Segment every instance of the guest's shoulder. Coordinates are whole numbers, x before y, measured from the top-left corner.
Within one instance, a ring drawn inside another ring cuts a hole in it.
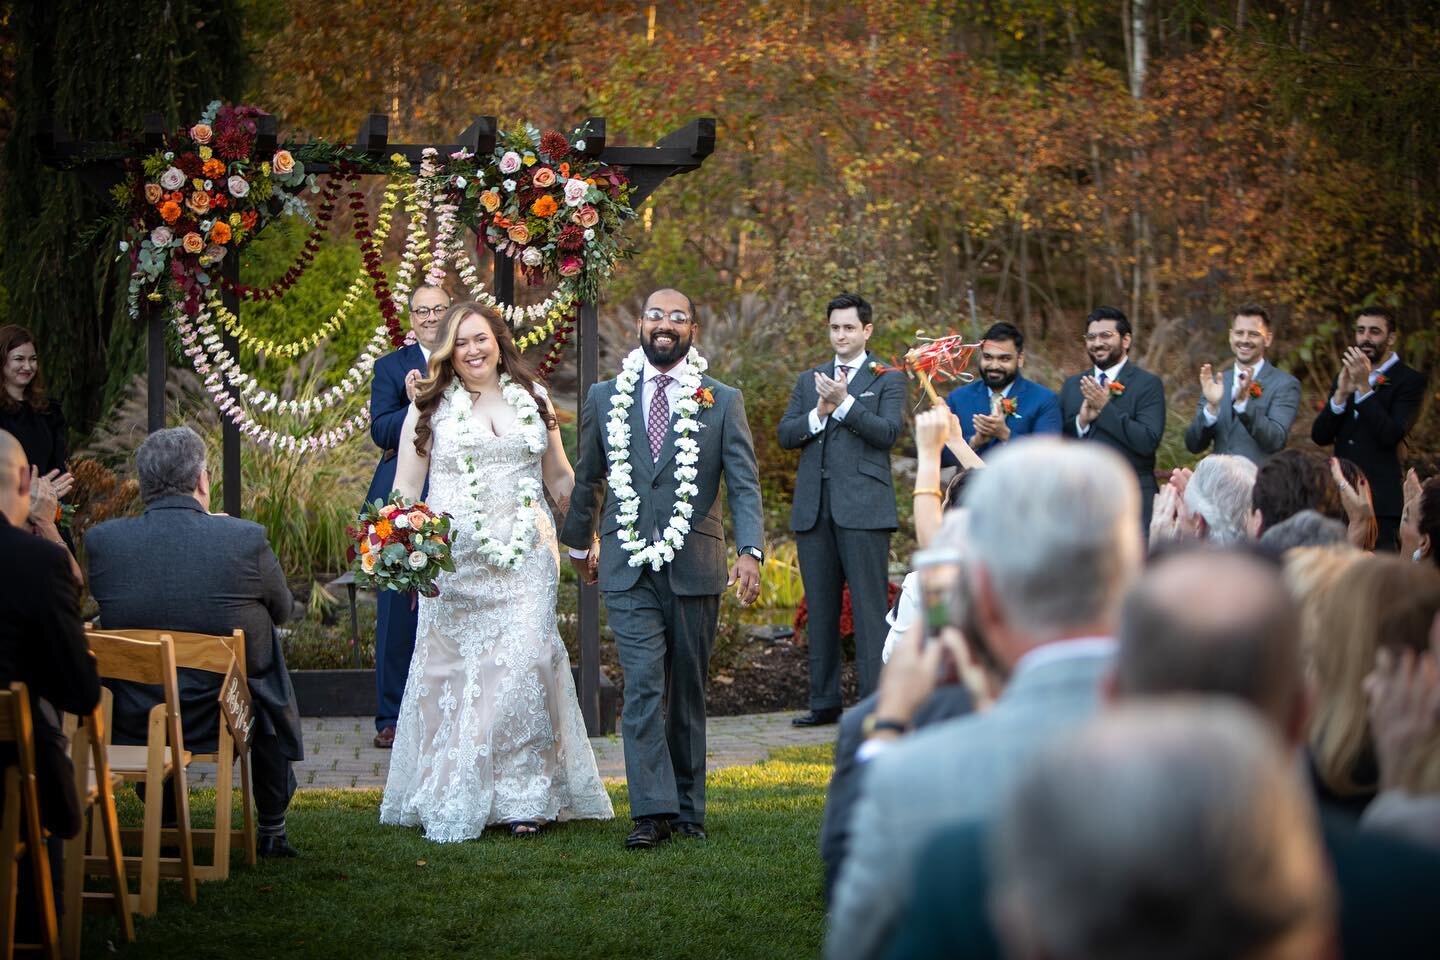
[[[401,370],[408,366],[409,360],[413,352],[417,349],[414,344],[405,344],[377,359],[374,365],[375,370],[380,371]]]
[[[257,522],[221,514],[196,514],[205,530],[221,536],[239,539],[266,542],[266,531],[264,526]]]
[[[937,763],[937,758],[951,756],[977,736],[977,723],[985,714],[969,713],[926,726],[904,737],[876,756],[871,762],[873,766],[869,779],[890,791],[902,794],[920,791],[919,796],[944,779],[945,764]]]
[[[52,568],[69,571],[68,555],[62,547],[28,531],[6,523],[0,523],[0,550],[15,567],[33,570],[48,571]]]
[[[1128,375],[1126,379],[1135,384],[1158,385],[1163,386],[1163,382],[1159,376],[1131,361],[1127,361],[1126,368]]]
[[[103,548],[114,542],[123,541],[128,531],[132,531],[140,524],[141,516],[125,516],[106,520],[85,529],[84,540],[87,551],[99,546]]]
[[[1024,378],[1021,382],[1024,391],[1042,399],[1056,398],[1057,394],[1056,391],[1045,385],[1035,380],[1028,378]]]

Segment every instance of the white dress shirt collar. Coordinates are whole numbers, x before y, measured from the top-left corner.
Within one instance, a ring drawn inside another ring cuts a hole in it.
[[[862,351],[857,358],[851,361],[847,362],[842,361],[838,355],[835,356],[832,366],[832,376],[838,376],[838,368],[842,365],[846,366],[850,368],[850,372],[847,376],[852,378],[857,373],[864,367],[868,356],[868,352]]]
[[[427,368],[430,361],[431,351],[422,343],[417,340],[416,344],[421,350],[423,359]]]
[[[1103,372],[1107,379],[1107,383],[1115,381],[1128,360],[1128,356],[1115,365],[1102,371],[1099,367],[1093,368],[1093,376],[1098,380],[1101,373]]]
[[[1384,361],[1378,366],[1373,368],[1369,380],[1372,387],[1375,382],[1375,378],[1387,371],[1397,363],[1399,362],[1398,353],[1392,351]]]
[[[690,371],[688,360],[683,358],[676,365],[663,373],[668,376],[672,378],[672,381],[677,381]],[[643,381],[648,384],[663,372],[658,369],[647,359],[644,364]]]
[[[1252,382],[1258,379],[1265,364],[1263,356],[1253,365],[1251,378]],[[1241,364],[1237,361],[1234,366],[1234,372],[1237,378],[1239,372],[1242,368]]]

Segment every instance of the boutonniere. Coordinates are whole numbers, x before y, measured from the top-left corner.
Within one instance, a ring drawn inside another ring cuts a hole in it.
[[[1247,388],[1247,392],[1250,397],[1259,398],[1263,395],[1263,388],[1258,382],[1252,381]]]
[[[877,361],[872,361],[867,365],[869,370],[873,375],[878,376],[884,373],[887,369],[885,365]]]
[[[1016,400],[1010,397],[1006,397],[1001,399],[1001,410],[1005,417],[1009,417],[1022,418],[1018,411],[1018,405]]]
[[[701,386],[695,391],[693,398],[701,409],[710,409],[714,404],[715,400],[713,392],[710,388]]]
[[[1125,384],[1117,380],[1111,380],[1106,386],[1112,396],[1120,396],[1124,394],[1126,389]]]
[[[1376,390],[1387,385],[1389,381],[1385,374],[1382,374],[1377,375],[1373,385]]]

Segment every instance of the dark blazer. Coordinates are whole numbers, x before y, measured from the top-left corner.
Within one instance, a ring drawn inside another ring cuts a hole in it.
[[[1187,449],[1194,454],[1200,454],[1213,443],[1214,453],[1240,455],[1261,466],[1272,455],[1285,447],[1302,396],[1299,380],[1266,360],[1255,380],[1262,392],[1260,397],[1250,397],[1240,415],[1234,412],[1232,401],[1235,374],[1233,365],[1223,373],[1224,393],[1217,410],[1215,424],[1207,424],[1204,413],[1206,402],[1202,394],[1195,414],[1187,428],[1184,436]]]
[[[38,788],[42,824],[55,835],[69,839],[82,825],[67,744],[56,710],[79,714],[89,713],[100,701],[100,687],[93,660],[89,654],[79,613],[79,591],[65,550],[11,524],[0,514],[0,621],[0,687],[18,681],[28,686],[34,722]],[[15,762],[13,751],[0,756],[0,767]]]
[[[1376,515],[1380,517],[1399,517],[1403,508],[1402,477],[1398,449],[1419,415],[1426,389],[1426,377],[1398,361],[1384,375],[1388,381],[1362,402],[1356,404],[1353,394],[1347,400],[1344,412],[1338,415],[1331,409],[1329,400],[1337,384],[1333,382],[1311,430],[1312,441],[1321,446],[1334,445],[1335,455],[1353,461],[1365,474],[1371,485]]]
[[[699,446],[690,530],[674,561],[664,566],[672,590],[678,596],[713,596],[725,592],[729,566],[718,494],[723,476],[738,548],[764,549],[763,517],[757,462],[740,390],[703,375],[700,385],[711,390],[715,402],[695,415],[700,427],[692,436]],[[615,389],[613,379],[594,384],[587,395],[582,413],[578,460],[570,509],[561,528],[560,541],[577,550],[588,550],[595,530],[600,538],[599,588],[606,592],[630,590],[639,579],[641,568],[628,565],[629,556],[615,535],[620,528],[618,500],[608,488],[607,422]],[[678,493],[675,473],[676,435],[672,426],[678,414],[673,409],[658,461],[652,461],[643,411],[643,383],[636,382],[629,417],[632,484],[641,501],[635,530],[647,539],[667,526]]]
[[[170,496],[150,502],[141,516],[109,520],[88,530],[85,539],[89,586],[99,606],[102,627],[114,629],[166,629],[224,635],[237,628],[245,631],[248,683],[257,708],[257,733],[276,735],[281,753],[291,760],[303,759],[301,727],[292,685],[275,625],[289,618],[293,602],[284,574],[260,524],[235,518],[209,515],[191,496]],[[220,721],[216,703],[221,677],[209,673],[180,670],[179,684],[185,740],[191,750],[213,750]],[[115,694],[113,723],[117,742],[145,742],[147,711],[162,699],[157,687],[120,682],[109,684]]]
[[[30,463],[37,468],[42,476],[56,469],[65,470],[68,453],[68,430],[59,402],[51,397],[45,410],[38,413],[26,403],[9,410],[0,405],[0,428],[12,434],[21,444]]]
[[[833,356],[820,366],[800,373],[777,432],[782,448],[801,450],[791,513],[791,530],[801,532],[813,529],[818,519],[822,471],[838,481],[829,486],[831,516],[839,526],[855,529],[892,530],[898,527],[890,452],[903,427],[905,380],[899,370],[876,374],[869,354],[848,381],[847,390],[855,399],[842,421],[831,416],[818,434],[810,431],[809,415],[818,402],[814,373],[834,374]]]
[[[1440,937],[1440,923],[1434,912],[1435,891],[1440,888],[1440,852],[1380,833],[1360,830],[1344,818],[1326,814],[1321,817],[1322,840],[1334,865],[1339,896],[1340,937],[1344,957],[1404,960],[1434,957]],[[919,960],[923,958],[963,958],[967,960],[999,960],[1001,953],[985,907],[989,878],[985,847],[986,828],[976,822],[944,830],[931,838],[920,861],[888,957],[892,960]]]
[[[1131,359],[1126,362],[1115,381],[1124,385],[1124,393],[1112,396],[1083,439],[1093,439],[1111,446],[1127,459],[1136,473],[1140,484],[1144,529],[1148,531],[1154,496],[1159,492],[1155,477],[1156,453],[1165,429],[1166,409],[1163,385],[1160,378],[1142,369]],[[1093,374],[1093,368],[1066,379],[1060,393],[1062,428],[1065,436],[1078,437],[1075,421],[1083,402],[1079,384],[1082,377]]]
[[[410,403],[405,391],[405,378],[410,370],[426,371],[424,355],[419,345],[412,342],[376,361],[373,372],[370,406],[372,440],[382,453],[366,495],[366,501],[387,500],[394,487],[397,464],[397,453],[403,425]]]
[[[1062,433],[1059,399],[1055,392],[1018,374],[1008,396],[1016,401],[1017,413],[1006,418],[1012,438],[1034,434],[1058,434]],[[946,404],[959,419],[965,439],[977,453],[998,448],[997,442],[991,439],[977,445],[973,442],[975,434],[973,418],[977,414],[990,415],[990,390],[982,378],[951,391],[946,398]],[[958,465],[946,447],[943,455],[949,457],[943,465]]]

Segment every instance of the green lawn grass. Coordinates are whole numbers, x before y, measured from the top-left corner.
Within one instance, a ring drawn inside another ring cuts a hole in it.
[[[498,830],[464,844],[437,845],[424,840],[418,831],[378,824],[379,790],[298,792],[289,816],[289,835],[304,857],[232,869],[230,880],[199,885],[197,904],[185,905],[173,881],[162,885],[160,910],[151,920],[137,920],[137,943],[128,946],[114,942],[114,923],[100,916],[86,918],[84,951],[87,956],[304,958],[425,957],[548,958],[598,957],[685,958],[813,957],[819,953],[823,926],[821,871],[816,842],[831,758],[828,746],[779,750],[767,763],[718,771],[709,776],[707,828],[708,842],[674,842],[653,851],[624,851],[628,806],[625,786],[611,786],[617,820],[553,825],[537,838],[515,839]],[[196,824],[213,822],[213,801],[195,792]],[[128,793],[122,794],[122,820],[136,820],[139,807]]]

